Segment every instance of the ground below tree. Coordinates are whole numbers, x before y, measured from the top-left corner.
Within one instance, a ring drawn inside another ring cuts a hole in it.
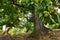
[[[45,33],[40,33],[41,37],[40,35],[40,39],[38,39],[39,40],[60,40],[60,29],[52,29],[54,30],[47,32],[49,33],[43,34]],[[0,40],[26,40],[26,39],[30,40],[32,39],[28,39],[28,35],[29,37],[31,33],[29,32],[27,33],[20,34],[14,35],[4,34],[3,36],[1,33],[0,38]],[[35,39],[35,37],[33,37],[32,36],[33,40],[38,40],[37,39]],[[36,35],[37,38],[38,35]]]

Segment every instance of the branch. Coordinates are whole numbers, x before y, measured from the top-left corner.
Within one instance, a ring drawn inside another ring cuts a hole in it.
[[[20,7],[25,7],[25,4],[23,3],[19,4],[17,3],[13,0],[12,0],[11,4],[13,4]]]

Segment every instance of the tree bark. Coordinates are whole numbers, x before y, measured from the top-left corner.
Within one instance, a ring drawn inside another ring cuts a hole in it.
[[[27,40],[40,40],[41,35],[43,35],[49,32],[50,30],[51,32],[51,30],[45,27],[44,26],[43,22],[42,22],[40,18],[39,20],[38,14],[38,10],[35,8],[34,8],[32,13],[34,16],[34,29],[32,33],[31,32],[30,36],[28,36]]]
[[[8,33],[11,28],[12,27],[8,27],[5,29],[6,30],[1,33],[4,35],[10,34]]]

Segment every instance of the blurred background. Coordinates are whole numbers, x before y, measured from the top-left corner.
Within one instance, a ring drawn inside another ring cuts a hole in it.
[[[24,33],[29,31],[32,32],[34,28],[33,29],[34,25],[33,21],[34,23],[33,18],[34,20],[33,16],[33,13],[31,12],[33,8],[31,7],[34,6],[38,9],[40,10],[38,10],[39,18],[41,18],[45,26],[46,27],[52,29],[60,29],[60,0],[0,0],[0,32],[1,32],[5,30],[6,30],[7,27],[11,27],[11,29],[9,31],[10,34],[17,34]],[[22,7],[20,6],[21,4],[22,6]],[[39,4],[38,5],[38,3],[39,3]],[[24,5],[25,6],[23,6],[23,5]]]

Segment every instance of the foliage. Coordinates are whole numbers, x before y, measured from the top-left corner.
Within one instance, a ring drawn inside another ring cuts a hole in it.
[[[60,28],[59,26],[60,24],[60,14],[57,13],[57,8],[56,10],[57,7],[52,4],[56,2],[55,1],[49,0],[14,0],[14,2],[18,4],[22,4],[23,2],[24,6],[25,7],[22,7],[12,4],[12,0],[1,0],[0,5],[0,25],[6,25],[13,24],[15,28],[16,27],[19,27],[20,29],[25,27],[30,30],[32,30],[32,29],[34,25],[33,26],[33,21],[34,17],[33,19],[33,13],[32,13],[33,7],[36,7],[38,10],[39,17],[41,18],[45,25],[47,25],[48,22],[50,28],[56,28]],[[58,27],[56,27],[55,23],[56,25],[58,23],[59,24]],[[31,12],[32,14],[30,16],[29,12]],[[55,26],[53,27],[53,23]],[[51,24],[52,27],[50,27]],[[13,30],[14,30],[14,29],[13,28]]]
[[[14,34],[18,34],[25,33],[26,32],[26,28],[21,29],[17,28],[14,28],[14,27],[8,32],[12,35]]]

